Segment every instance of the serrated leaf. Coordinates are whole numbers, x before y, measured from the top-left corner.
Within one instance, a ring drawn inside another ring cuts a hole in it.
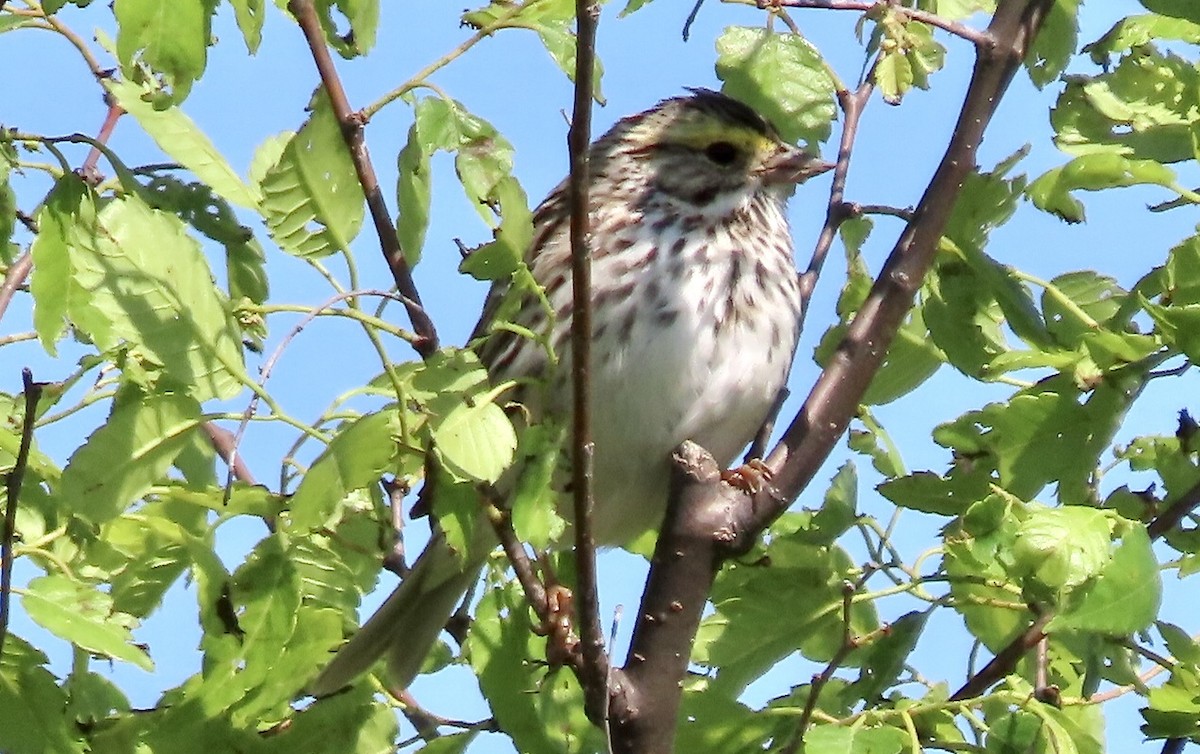
[[[518,750],[532,754],[551,754],[555,752],[582,752],[600,750],[604,745],[598,741],[598,730],[584,718],[582,691],[571,673],[547,673],[529,659],[545,657],[545,639],[537,636],[530,630],[529,613],[520,588],[506,579],[503,584],[489,588],[480,601],[468,640],[468,657],[479,679],[480,687],[502,729],[511,736]]]
[[[397,450],[393,435],[398,431],[397,415],[393,409],[361,417],[344,426],[308,470],[290,501],[290,511],[285,524],[289,531],[310,531],[324,526],[340,505],[352,492],[374,485],[391,466]]]
[[[1062,73],[1076,50],[1079,26],[1077,18],[1080,0],[1055,0],[1048,13],[1026,56],[1025,65],[1034,84],[1040,88],[1053,81]]]
[[[161,480],[175,456],[187,444],[188,436],[200,423],[200,406],[193,398],[179,393],[145,395],[131,391],[119,396],[106,423],[94,432],[72,455],[63,472],[59,493],[61,499],[71,501],[71,511],[97,525],[114,518]]]
[[[177,102],[186,98],[194,81],[200,78],[206,66],[207,48],[213,41],[211,19],[217,5],[217,0],[198,0],[181,4],[173,0],[115,0],[112,8],[118,24],[116,52],[123,67],[129,71],[136,61],[144,62],[157,72],[163,74],[172,87],[172,99]]]
[[[801,140],[812,146],[829,138],[836,110],[834,99],[835,86],[815,47],[798,35],[773,33],[765,29],[729,26],[717,40],[717,75],[724,83],[723,92],[755,108],[776,126],[784,139],[790,142]]]
[[[438,421],[432,423],[433,438],[439,459],[452,474],[464,479],[491,483],[497,481],[512,462],[517,444],[517,438],[512,423],[502,409],[494,403],[489,402],[474,405],[460,404]]]
[[[176,106],[158,107],[146,98],[150,94],[143,87],[128,81],[111,79],[103,82],[124,110],[135,118],[142,127],[168,156],[189,170],[221,197],[237,205],[251,209],[257,209],[257,199],[249,188],[229,165],[216,147],[191,119]]]
[[[361,229],[364,217],[364,196],[350,155],[327,95],[322,88],[314,98],[311,115],[299,132],[287,141],[278,159],[264,174],[259,187],[262,195],[261,206],[270,233],[284,251],[303,258],[319,258],[347,248]]]
[[[73,269],[72,286],[69,292],[69,317],[104,350],[129,347],[199,400],[232,397],[239,392],[246,377],[243,366],[240,334],[227,303],[213,287],[212,275],[199,245],[189,236],[176,216],[154,210],[134,196],[109,203],[98,215],[99,231],[92,242],[73,246],[70,261]]]
[[[52,357],[57,355],[56,343],[65,333],[67,316],[73,291],[72,248],[89,243],[96,232],[94,196],[80,177],[68,173],[57,182],[37,216],[39,232],[31,246],[33,266],[29,288],[34,300],[33,323],[42,345]],[[90,324],[81,323],[85,330],[100,327],[103,320]]]
[[[73,582],[65,576],[50,575],[31,579],[22,596],[22,604],[29,617],[52,633],[90,652],[132,663],[147,671],[153,670],[154,665],[144,649],[135,645],[129,627],[133,618],[113,612],[111,597],[95,588]]]
[[[1143,630],[1154,621],[1160,605],[1162,588],[1158,564],[1145,528],[1141,526],[1130,526],[1108,560],[1083,596],[1055,615],[1047,630],[1071,629],[1101,633],[1114,636],[1124,636]]]
[[[280,735],[265,737],[264,754],[294,754],[298,752],[352,752],[366,754],[385,754],[396,751],[396,740],[399,734],[397,717],[392,707],[375,698],[369,684],[358,684],[342,693],[332,696],[318,704],[311,705],[297,715]]]

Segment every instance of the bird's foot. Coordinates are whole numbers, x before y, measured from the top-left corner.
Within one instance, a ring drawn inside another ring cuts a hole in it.
[[[573,614],[573,594],[570,589],[559,585],[548,585],[546,593],[548,614],[540,626],[534,628],[536,633],[547,636],[547,662],[552,667],[559,667],[568,663],[578,649],[579,639],[574,630],[572,618]]]
[[[722,481],[748,494],[754,495],[769,487],[773,477],[773,471],[760,459],[753,459],[737,468],[722,470],[721,475]]]

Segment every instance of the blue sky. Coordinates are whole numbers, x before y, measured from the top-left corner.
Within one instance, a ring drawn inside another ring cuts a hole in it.
[[[257,146],[270,135],[299,126],[317,77],[300,33],[271,6],[260,52],[247,57],[228,6],[221,6],[206,74],[183,106],[238,170],[245,171]],[[496,126],[516,147],[515,170],[533,203],[558,182],[566,172],[565,140],[572,88],[531,33],[513,30],[485,41],[435,75],[433,82]],[[1105,195],[1084,195],[1090,221],[1071,227],[1024,204],[1014,222],[994,233],[989,254],[1045,279],[1073,269],[1098,268],[1127,286],[1195,228],[1183,212],[1151,215],[1144,206],[1171,197],[1152,189],[1130,189]],[[679,35],[689,4],[660,1],[627,18],[617,18],[618,5],[605,8],[598,35],[606,105],[593,116],[597,135],[618,118],[692,86],[717,87],[712,40],[729,24],[759,25],[763,16],[751,6],[706,3],[686,44]],[[848,200],[905,207],[915,203],[942,155],[968,78],[973,55],[968,43],[938,35],[948,49],[945,70],[932,77],[934,92],[914,92],[897,108],[873,99],[864,119],[847,189]],[[72,48],[44,32],[26,30],[0,36],[0,70],[9,71],[0,100],[0,123],[43,134],[94,133],[105,115],[100,93]],[[424,259],[416,271],[417,283],[445,344],[462,343],[475,321],[486,287],[456,274],[456,237],[471,245],[491,237],[455,184],[451,161],[435,158],[434,200]],[[463,3],[412,0],[383,4],[380,43],[367,59],[337,62],[352,103],[363,107],[470,36],[458,23]],[[320,322],[307,328],[286,352],[269,385],[286,408],[300,417],[316,417],[333,398],[373,377],[378,368],[369,346],[348,323]],[[909,469],[944,469],[949,453],[928,440],[931,427],[1010,392],[1003,386],[977,385],[945,369],[912,396],[876,411],[899,445]],[[140,707],[152,705],[159,694],[197,669],[194,597],[180,586],[136,634],[155,648],[156,674],[119,665],[112,676]],[[985,169],[1028,143],[1031,152],[1020,168],[1033,177],[1066,160],[1052,145],[1047,112],[1058,87],[1037,91],[1019,74],[988,133],[978,160]],[[856,79],[863,52],[853,36],[854,13],[803,11],[792,16],[846,82]],[[817,292],[795,367],[785,417],[793,415],[817,373],[810,353],[830,320],[842,270],[837,248]],[[367,127],[368,145],[394,213],[395,157],[408,131],[409,109],[399,101],[382,111]],[[1141,433],[1171,434],[1183,395],[1196,393],[1194,377],[1150,390],[1117,438],[1122,443]],[[315,304],[329,297],[327,284],[303,265],[270,248],[272,298],[278,302]],[[927,676],[959,672],[969,647],[960,625],[949,614],[932,622],[920,655]],[[33,343],[4,349],[0,365],[0,390],[18,392],[20,366],[31,366],[38,380],[55,380],[71,371],[73,356],[51,362]],[[627,616],[637,603],[641,562],[615,552],[603,559],[603,615],[623,603]],[[827,177],[801,188],[791,208],[798,260],[803,266],[823,218]],[[259,480],[276,489],[280,461],[292,434],[255,425],[243,450]],[[463,677],[420,680],[413,691],[437,712],[461,718],[485,715],[482,705],[461,708]],[[103,411],[95,409],[38,435],[43,449],[62,462],[102,418]],[[1129,699],[1113,705],[1108,741],[1113,751],[1158,751],[1158,744],[1141,744]],[[161,161],[162,155],[131,121],[120,123],[110,145],[130,164]],[[1139,4],[1129,0],[1084,5],[1082,41],[1090,41]],[[901,523],[900,550],[910,557],[932,545],[940,522],[909,512]],[[751,689],[752,701],[763,701],[814,672],[797,659]],[[85,9],[66,8],[60,18],[87,38],[96,26],[114,35],[107,3]],[[389,278],[369,232],[356,243],[362,277],[371,287],[385,287]],[[264,532],[250,524],[223,529],[222,549],[231,564]],[[880,219],[865,256],[877,270],[900,228],[899,222]],[[873,493],[870,472],[861,462],[860,509],[887,518],[890,505]],[[819,505],[825,482],[849,454],[840,448],[798,504]],[[27,307],[18,298],[0,326],[0,335],[30,329]],[[18,610],[12,629],[44,646],[39,633]],[[295,320],[281,317],[273,321],[268,352]],[[363,609],[376,605],[391,587],[387,578]],[[52,653],[59,669],[70,656],[64,645]],[[908,605],[880,606],[889,616],[904,613]],[[396,342],[392,352],[402,359],[416,357]],[[69,151],[77,165],[85,150]]]

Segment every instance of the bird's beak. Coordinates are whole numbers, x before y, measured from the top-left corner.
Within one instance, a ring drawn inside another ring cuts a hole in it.
[[[814,176],[828,171],[834,168],[835,164],[823,161],[817,156],[798,148],[788,145],[781,145],[764,163],[760,171],[763,181],[769,184],[798,184]]]

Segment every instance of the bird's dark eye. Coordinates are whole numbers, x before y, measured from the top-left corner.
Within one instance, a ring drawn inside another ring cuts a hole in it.
[[[738,155],[738,150],[734,145],[726,141],[717,141],[706,147],[705,154],[710,160],[719,165],[729,165],[734,162]]]

